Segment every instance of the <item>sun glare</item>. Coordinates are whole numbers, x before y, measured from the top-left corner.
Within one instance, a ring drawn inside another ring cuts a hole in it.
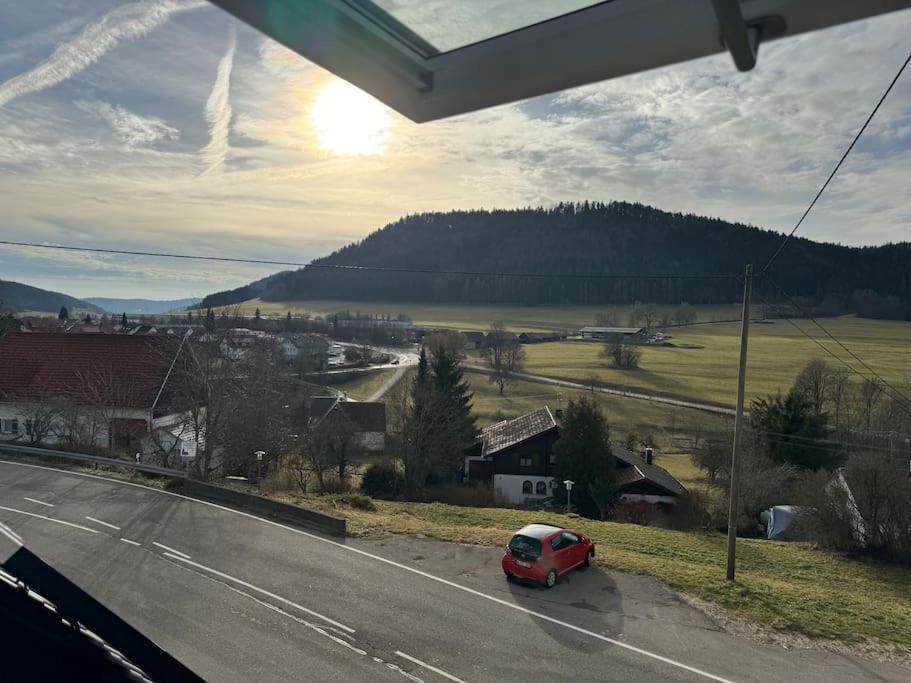
[[[392,121],[389,110],[381,103],[346,81],[335,80],[323,87],[315,96],[310,111],[310,118],[316,132],[320,146],[329,151],[349,155],[374,155],[383,153]]]

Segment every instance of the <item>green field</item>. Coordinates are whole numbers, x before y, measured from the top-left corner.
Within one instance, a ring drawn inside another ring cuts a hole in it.
[[[527,346],[526,372],[585,381],[594,376],[604,383],[647,389],[659,393],[731,405],[735,403],[739,352],[739,322],[670,329],[672,343],[700,348],[643,347],[639,370],[622,370],[611,368],[599,356],[602,344],[595,342],[560,342]],[[748,356],[746,395],[750,398],[789,388],[801,368],[812,358],[824,358],[834,367],[844,367],[811,340],[804,336],[785,320],[777,320],[769,324],[754,324],[751,328]],[[911,380],[911,323],[842,317],[819,321],[838,339],[893,385],[907,385]],[[852,366],[863,371],[862,367],[809,321],[800,320],[795,322]]]
[[[258,307],[262,315],[285,316],[289,310],[294,315],[323,316],[346,311],[370,314],[408,315],[415,324],[470,330],[486,330],[492,321],[501,321],[510,329],[518,331],[574,330],[583,326],[595,324],[598,315],[609,311],[617,314],[619,324],[626,325],[630,306],[571,306],[469,305],[438,303],[323,301],[270,302],[254,299],[240,304],[240,312],[251,316]],[[700,320],[736,318],[740,315],[740,308],[736,305],[694,307]],[[231,312],[234,307],[224,307]]]
[[[396,371],[392,369],[382,369],[380,370],[359,373],[353,378],[337,381],[330,375],[325,375],[319,381],[328,386],[344,391],[350,398],[360,401],[366,400],[376,392]]]

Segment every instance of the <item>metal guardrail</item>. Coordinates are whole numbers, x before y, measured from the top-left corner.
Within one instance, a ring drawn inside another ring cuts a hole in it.
[[[150,474],[173,477],[182,479],[187,477],[187,471],[161,467],[137,462],[130,460],[125,460],[59,450],[28,446],[11,443],[0,443],[0,452],[17,453],[25,455],[31,455],[64,459],[89,463],[122,467]]]

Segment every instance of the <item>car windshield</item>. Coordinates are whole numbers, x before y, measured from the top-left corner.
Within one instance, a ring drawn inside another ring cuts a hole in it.
[[[538,559],[541,555],[542,544],[540,540],[532,537],[517,534],[513,536],[508,545],[510,551],[526,559]]]

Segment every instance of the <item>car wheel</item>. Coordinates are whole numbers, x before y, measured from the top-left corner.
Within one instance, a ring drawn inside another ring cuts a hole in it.
[[[511,582],[513,579],[513,575],[509,572],[504,572],[507,582]]]
[[[555,569],[551,569],[547,574],[545,578],[545,587],[550,588],[554,586],[556,582],[557,578],[557,573]]]
[[[587,553],[584,562],[584,566],[588,567],[589,566],[591,565],[592,560],[594,556],[594,551],[590,549]]]

